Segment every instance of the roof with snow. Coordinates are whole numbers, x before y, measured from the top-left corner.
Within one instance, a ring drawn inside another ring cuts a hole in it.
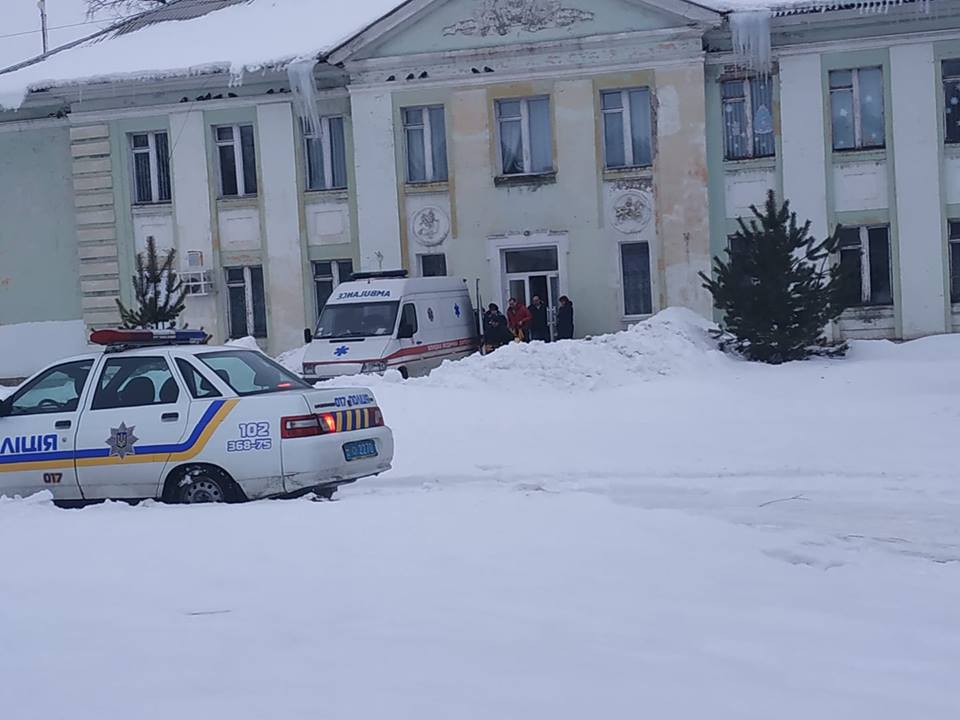
[[[0,73],[0,109],[18,109],[29,92],[57,87],[118,81],[156,79],[225,72],[237,77],[271,68],[281,69],[295,60],[322,59],[344,43],[414,0],[170,0],[167,5],[123,20],[82,41],[60,49],[15,70]],[[776,15],[850,8],[873,9],[915,0],[861,0],[857,2],[839,2],[835,0],[691,0],[691,4],[723,14],[754,11]]]
[[[0,108],[18,109],[28,91],[92,82],[162,78],[226,71],[236,76],[285,65],[294,60],[322,57],[366,27],[405,4],[396,0],[349,0],[334,2],[326,0],[173,0],[169,5],[126,19],[64,51],[52,53],[30,65],[0,75]]]

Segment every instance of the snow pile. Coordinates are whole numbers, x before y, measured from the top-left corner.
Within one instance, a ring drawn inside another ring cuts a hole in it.
[[[82,320],[70,320],[8,324],[0,324],[0,378],[20,378],[27,377],[49,364],[68,357],[93,352],[100,352],[102,348],[88,346],[86,326]]]
[[[229,340],[225,344],[228,346],[254,350],[261,350],[261,349],[255,338],[251,336],[246,336],[242,338]]]
[[[411,381],[449,388],[477,388],[496,387],[509,391],[540,390],[547,388],[566,390],[590,390],[628,385],[638,381],[671,374],[704,371],[727,361],[709,334],[713,325],[691,311],[683,308],[671,308],[622,332],[580,340],[527,344],[513,343],[485,356],[475,355],[458,362],[447,362],[425,379]]]
[[[16,109],[21,105],[28,91],[91,82],[156,79],[213,72],[228,72],[240,83],[244,74],[328,53],[401,4],[396,0],[357,0],[340,3],[315,0],[251,0],[247,3],[227,7],[190,20],[168,20],[125,34],[106,36],[54,55],[40,63],[0,76],[0,108]]]

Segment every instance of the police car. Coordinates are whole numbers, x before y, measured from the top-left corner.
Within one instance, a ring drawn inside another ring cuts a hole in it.
[[[363,388],[317,390],[258,351],[235,347],[209,347],[203,331],[106,330],[94,332],[91,341],[106,346],[104,352],[63,360],[39,372],[0,405],[0,495],[24,496],[46,489],[59,501],[154,498],[179,503],[230,502],[317,492],[329,496],[340,485],[389,470],[393,454],[393,437],[371,392]]]

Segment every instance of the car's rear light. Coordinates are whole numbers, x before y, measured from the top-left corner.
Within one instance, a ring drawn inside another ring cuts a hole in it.
[[[384,418],[378,406],[373,408],[348,410],[312,415],[284,417],[281,421],[281,437],[285,439],[314,436],[380,427],[384,427]]]
[[[321,424],[320,416],[314,415],[284,417],[281,421],[281,437],[284,439],[315,436],[323,434],[326,430]]]

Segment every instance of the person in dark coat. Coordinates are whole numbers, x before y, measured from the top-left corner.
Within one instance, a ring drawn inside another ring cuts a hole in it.
[[[495,303],[491,303],[488,308],[483,317],[483,322],[484,344],[488,353],[510,342],[513,338],[512,334],[507,326],[507,318],[500,312],[499,308]]]
[[[557,310],[557,339],[572,339],[574,335],[574,315],[573,304],[567,296],[563,296],[559,298],[559,306]]]
[[[538,295],[534,295],[529,310],[531,315],[530,332],[530,338],[534,341],[538,341],[549,342],[550,336],[547,307]]]

